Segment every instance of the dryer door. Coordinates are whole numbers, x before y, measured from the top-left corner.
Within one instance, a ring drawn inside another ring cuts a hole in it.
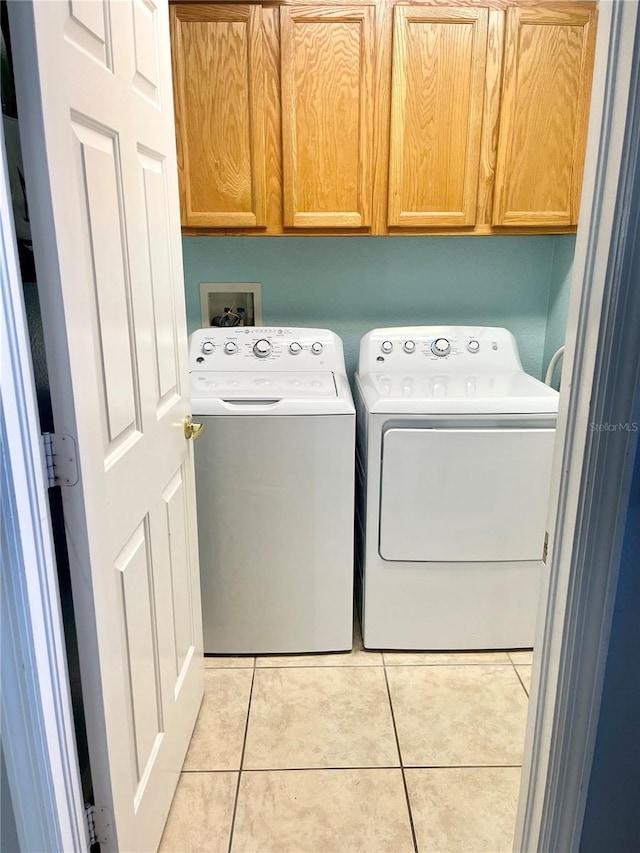
[[[379,551],[383,559],[400,561],[459,562],[539,560],[542,554],[555,429],[428,429],[391,428],[383,436]]]

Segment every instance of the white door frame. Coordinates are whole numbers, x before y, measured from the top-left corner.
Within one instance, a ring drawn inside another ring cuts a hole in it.
[[[20,846],[23,851],[48,850],[79,851],[88,847],[77,755],[55,558],[30,348],[15,238],[3,131],[0,127],[0,265],[2,304],[0,333],[2,405],[0,416],[2,451],[0,490],[2,494],[1,671],[2,741]]]
[[[549,598],[539,632],[541,654],[536,656],[530,714],[515,850],[577,850],[583,816],[601,694],[620,545],[621,520],[618,510],[626,505],[633,434],[618,433],[624,441],[606,442],[588,428],[591,422],[624,422],[630,419],[640,358],[637,335],[629,335],[623,320],[629,316],[634,283],[622,280],[620,265],[630,198],[618,193],[618,184],[627,185],[637,156],[627,109],[638,96],[632,41],[638,15],[637,3],[615,0],[601,4],[595,81],[581,220],[585,224],[578,235],[558,431],[560,439],[554,467],[553,505],[558,507],[557,523],[551,532]],[[24,422],[37,423],[27,340],[19,334],[21,309],[15,291],[5,298],[5,272],[13,258],[15,278],[15,248],[6,248],[6,186],[2,195],[3,306],[10,334],[2,330],[10,366],[3,356],[3,402],[8,430],[15,440],[7,455],[15,478],[28,486],[21,494],[23,545],[39,556],[24,584],[31,583],[23,598],[28,613],[24,631],[40,637],[37,647],[30,643],[32,680],[40,683],[39,694],[22,693],[24,713],[34,714],[44,735],[38,771],[44,778],[43,767],[52,767],[40,812],[28,792],[17,789],[16,809],[29,808],[28,821],[33,829],[36,813],[66,841],[44,849],[82,849],[82,803],[74,751],[61,622],[49,532],[37,431],[23,435]],[[11,424],[7,415],[11,393],[15,399]],[[601,327],[606,346],[596,347]]]
[[[640,314],[640,290],[631,279],[624,255],[634,243],[631,188],[640,178],[640,19],[637,2],[612,1],[601,3],[590,127],[580,221],[587,225],[578,231],[568,323],[549,515],[557,508],[557,519],[549,525],[549,575],[541,600],[548,602],[539,619],[527,735],[514,851],[578,851],[598,722],[622,541],[637,436],[632,427],[640,367],[640,339],[636,333]],[[627,432],[616,425],[629,424]]]

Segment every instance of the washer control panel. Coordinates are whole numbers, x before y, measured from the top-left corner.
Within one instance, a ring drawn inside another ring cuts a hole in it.
[[[267,369],[271,371],[278,370],[325,370],[344,371],[343,349],[340,339],[329,330],[279,327],[217,327],[197,330],[189,337],[189,371],[234,371]]]
[[[515,339],[507,329],[496,327],[456,326],[415,326],[372,330],[363,337],[360,347],[359,373],[397,370],[431,370],[438,365],[442,370],[463,370],[486,367],[495,370],[522,370]]]

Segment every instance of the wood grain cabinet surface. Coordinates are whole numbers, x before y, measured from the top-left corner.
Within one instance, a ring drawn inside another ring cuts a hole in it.
[[[504,74],[493,222],[497,225],[533,226],[540,225],[572,226],[577,224],[579,207],[595,45],[595,10],[589,3],[540,4],[532,8],[508,8],[507,15]]]
[[[475,223],[487,45],[488,10],[484,8],[446,8],[416,5],[395,7],[394,14],[388,216],[389,226],[467,226]]]
[[[185,233],[303,234],[558,233],[575,230],[580,197],[595,44],[596,3],[493,0],[378,0],[318,2],[311,0],[274,0],[268,3],[171,3],[171,21],[182,220]]]
[[[373,43],[374,7],[324,6],[295,6],[281,8],[281,64],[284,227],[313,227],[362,228],[371,224],[373,113]]]
[[[182,225],[221,228],[265,227],[266,222],[265,151],[265,110],[261,6],[201,4],[175,4],[171,8],[171,29],[174,72],[174,88]]]

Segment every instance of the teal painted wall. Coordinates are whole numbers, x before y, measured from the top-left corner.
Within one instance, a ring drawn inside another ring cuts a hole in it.
[[[382,326],[447,323],[506,326],[516,336],[524,369],[538,377],[543,374],[550,291],[557,286],[552,280],[558,243],[574,239],[566,236],[511,237],[185,237],[183,243],[187,313],[189,333],[200,326],[199,282],[262,282],[263,323],[270,325],[317,326],[331,329],[343,338],[348,371],[355,371],[360,337],[371,328]]]
[[[571,235],[556,241],[554,252],[550,280],[549,301],[547,311],[547,324],[544,349],[544,361],[545,369],[556,350],[564,344],[572,277],[573,263],[575,248],[575,236]],[[558,388],[561,374],[561,365],[554,372],[554,387]]]

